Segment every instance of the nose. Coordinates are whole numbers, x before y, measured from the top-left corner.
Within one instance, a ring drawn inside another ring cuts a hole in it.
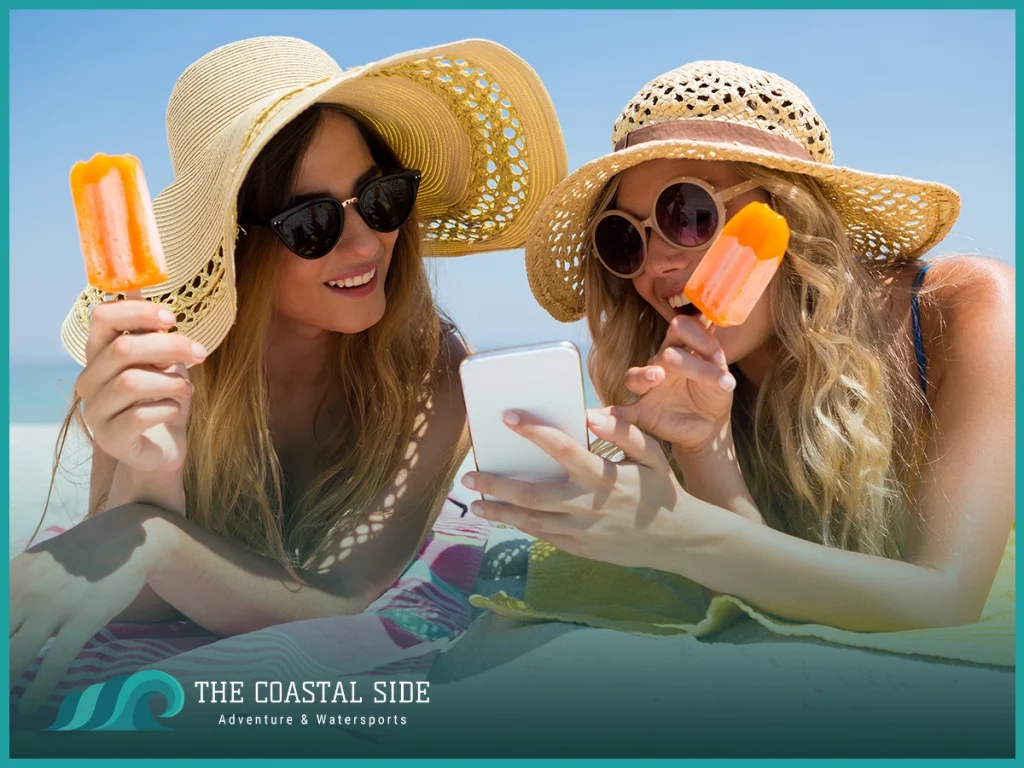
[[[376,255],[381,246],[378,234],[367,225],[354,204],[345,207],[344,212],[345,219],[342,235],[335,247],[335,251],[344,255],[347,260],[357,261],[369,259]]]
[[[698,262],[703,254],[703,251],[685,251],[674,248],[667,243],[653,230],[647,229],[648,243],[647,258],[643,269],[649,276],[654,278],[663,277],[675,272],[687,270]]]

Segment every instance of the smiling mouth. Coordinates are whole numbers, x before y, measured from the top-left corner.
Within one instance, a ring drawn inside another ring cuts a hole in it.
[[[699,309],[681,292],[668,298],[667,302],[674,312],[678,315],[696,316],[700,314]]]
[[[358,288],[365,285],[373,280],[376,275],[377,268],[373,267],[364,274],[338,281],[326,281],[324,285],[332,288],[341,289],[345,289]]]

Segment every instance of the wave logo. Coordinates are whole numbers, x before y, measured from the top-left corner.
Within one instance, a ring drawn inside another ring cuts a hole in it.
[[[130,674],[120,675],[102,683],[97,683],[82,691],[71,694],[63,700],[55,721],[46,731],[140,731],[171,730],[153,718],[149,700],[155,695],[161,695],[166,703],[164,712],[157,716],[164,720],[173,717],[182,710],[185,699],[184,689],[175,678],[164,672],[153,670],[146,670]]]

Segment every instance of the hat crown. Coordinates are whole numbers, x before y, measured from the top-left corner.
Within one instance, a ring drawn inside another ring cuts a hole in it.
[[[834,158],[829,130],[806,95],[792,83],[775,74],[730,62],[718,61],[698,61],[681,66],[650,81],[628,103],[614,124],[612,139],[613,146],[637,128],[678,120],[724,121],[743,124],[791,141],[805,149],[813,160],[830,165]]]
[[[194,163],[202,151],[224,127],[254,105],[271,95],[299,88],[324,79],[342,74],[342,69],[325,51],[303,40],[284,37],[259,37],[228,44],[203,56],[186,69],[174,85],[167,109],[167,132],[172,164],[176,175]]]

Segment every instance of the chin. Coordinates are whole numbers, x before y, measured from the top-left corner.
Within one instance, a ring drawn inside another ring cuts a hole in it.
[[[386,301],[382,295],[378,298],[373,296],[366,307],[354,307],[343,317],[339,318],[331,330],[341,333],[350,334],[356,334],[367,330],[379,323],[384,316],[386,308]]]

